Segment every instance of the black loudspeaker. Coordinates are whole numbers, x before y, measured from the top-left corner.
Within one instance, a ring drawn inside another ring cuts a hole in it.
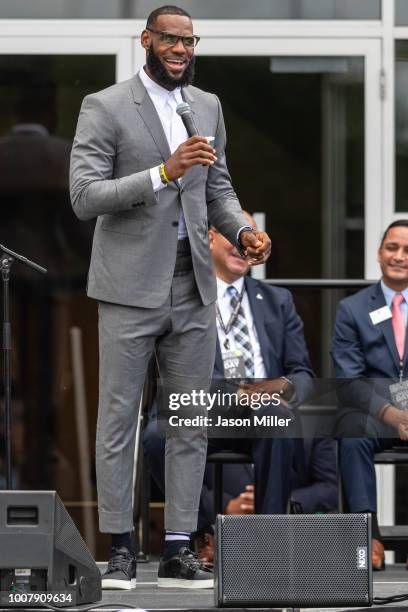
[[[371,533],[371,514],[347,514],[313,515],[299,514],[295,515],[269,515],[217,516],[216,528],[215,605],[221,607],[330,607],[365,606],[372,604]]]
[[[2,607],[40,607],[46,604],[60,607],[91,603],[100,601],[102,597],[100,572],[86,545],[59,497],[54,491],[0,491],[0,587]]]

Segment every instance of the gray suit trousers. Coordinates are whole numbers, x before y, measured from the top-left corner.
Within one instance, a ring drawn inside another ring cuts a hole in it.
[[[169,296],[163,305],[157,308],[128,307],[99,301],[99,332],[100,364],[99,405],[96,444],[96,461],[100,531],[108,533],[121,533],[133,530],[132,489],[135,440],[139,404],[150,357],[155,351],[161,378],[169,389],[187,392],[200,388],[208,391],[214,364],[216,337],[215,313],[214,304],[203,305],[192,271],[180,276],[174,276]],[[166,484],[165,529],[190,532],[196,529],[199,502],[206,459],[207,438],[205,428],[195,428],[189,435],[171,434],[166,435]]]

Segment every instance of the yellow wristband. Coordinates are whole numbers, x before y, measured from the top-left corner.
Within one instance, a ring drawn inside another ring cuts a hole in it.
[[[163,162],[159,167],[159,173],[163,184],[167,184],[170,182],[166,174],[164,164]]]

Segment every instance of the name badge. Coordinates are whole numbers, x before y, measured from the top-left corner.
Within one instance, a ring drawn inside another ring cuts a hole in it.
[[[408,410],[408,381],[406,380],[391,385],[389,387],[392,404],[401,409],[402,410]]]
[[[388,319],[392,318],[392,314],[390,309],[388,306],[384,306],[369,313],[369,315],[373,324],[376,325]]]
[[[244,379],[246,373],[244,359],[242,353],[239,351],[229,351],[222,354],[223,359],[224,367],[225,378],[237,378]]]

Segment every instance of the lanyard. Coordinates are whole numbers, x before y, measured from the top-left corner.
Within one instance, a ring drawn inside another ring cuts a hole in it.
[[[229,350],[230,346],[228,335],[232,327],[237,319],[241,305],[244,293],[245,286],[243,285],[241,292],[239,295],[237,302],[231,314],[227,324],[225,325],[222,319],[221,313],[219,308],[218,301],[216,303],[216,314],[218,322],[226,337],[223,343],[226,350]]]

